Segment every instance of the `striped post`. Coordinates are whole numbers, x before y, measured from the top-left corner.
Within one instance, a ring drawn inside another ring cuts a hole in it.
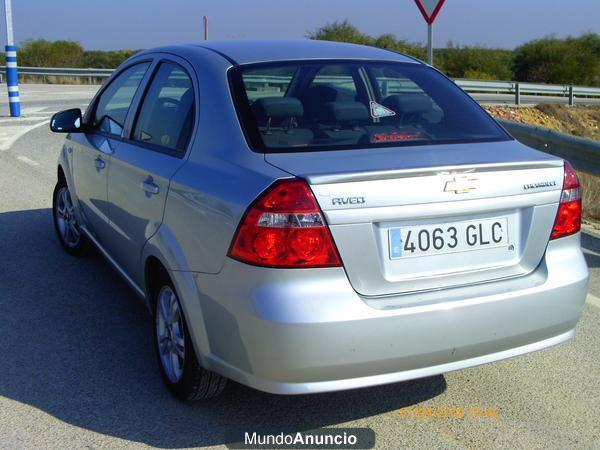
[[[5,47],[6,55],[6,70],[10,113],[11,117],[20,117],[21,113],[19,90],[19,84],[17,62],[17,50],[15,45],[8,45]]]
[[[18,80],[17,57],[17,50],[14,41],[12,14],[12,0],[4,0],[5,6],[5,11],[7,44],[5,48],[6,54],[6,68],[8,92],[10,111],[11,117],[20,117],[21,113]]]

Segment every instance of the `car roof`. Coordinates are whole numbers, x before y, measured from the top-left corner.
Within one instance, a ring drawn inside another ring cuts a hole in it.
[[[168,47],[172,51],[179,49],[189,51],[199,47],[211,50],[227,59],[234,65],[251,63],[309,59],[363,59],[393,61],[412,63],[421,63],[418,60],[394,51],[373,47],[355,44],[304,39],[300,40],[219,40]]]

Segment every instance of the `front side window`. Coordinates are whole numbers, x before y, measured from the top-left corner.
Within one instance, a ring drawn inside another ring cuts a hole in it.
[[[234,100],[237,104],[239,117],[252,148],[260,152],[273,152],[344,149],[433,144],[495,141],[512,139],[506,132],[451,81],[427,66],[411,63],[351,61],[306,61],[245,65],[233,69],[230,74]],[[264,89],[267,78],[273,85],[282,81],[276,96],[273,89]],[[286,74],[285,79],[274,78],[275,73]]]
[[[115,78],[108,86],[101,95],[96,106],[92,122],[93,127],[99,131],[117,136],[121,136],[126,118],[130,107],[136,92],[150,64],[151,63],[140,63],[127,69]]]
[[[136,124],[134,128],[133,139],[145,143],[161,147],[167,150],[184,153],[193,130],[195,103],[193,84],[188,74],[183,68],[176,64],[168,62],[162,62],[159,67],[144,98]]]

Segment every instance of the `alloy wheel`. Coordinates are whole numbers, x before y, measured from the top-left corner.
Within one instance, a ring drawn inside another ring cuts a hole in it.
[[[176,295],[170,286],[164,286],[159,293],[156,309],[156,334],[158,342],[158,346],[161,363],[166,375],[171,382],[176,383],[180,381],[183,374],[185,359],[185,338],[183,320],[179,303]]]
[[[72,248],[77,247],[81,239],[81,232],[78,225],[72,200],[68,187],[62,187],[57,194],[57,197],[55,211],[55,218],[61,239],[67,246]]]

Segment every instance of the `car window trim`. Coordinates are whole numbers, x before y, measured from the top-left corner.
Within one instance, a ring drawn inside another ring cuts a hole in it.
[[[198,126],[199,108],[199,102],[198,89],[190,71],[181,62],[176,60],[169,55],[157,58],[151,68],[151,74],[142,91],[140,91],[140,96],[137,101],[135,111],[129,124],[126,135],[122,140],[123,142],[149,150],[161,153],[181,159],[184,159],[188,153],[194,140]],[[174,149],[156,144],[140,141],[133,138],[133,134],[146,98],[148,92],[163,62],[174,64],[184,70],[191,82],[194,93],[194,116],[192,129],[184,150]]]
[[[90,133],[120,141],[124,139],[123,135],[125,132],[128,119],[134,105],[137,94],[140,92],[140,88],[147,83],[148,74],[153,69],[154,58],[151,57],[133,61],[129,64],[117,70],[110,78],[108,82],[99,90],[90,104],[91,108],[89,108],[85,115],[83,120],[85,124],[90,124],[94,117],[97,109],[99,100],[111,84],[121,75],[126,71],[135,66],[140,64],[149,63],[148,67],[143,77],[138,86],[130,104],[125,118],[125,122],[122,126],[123,130],[120,135],[117,135],[101,131],[95,128],[90,128]]]

